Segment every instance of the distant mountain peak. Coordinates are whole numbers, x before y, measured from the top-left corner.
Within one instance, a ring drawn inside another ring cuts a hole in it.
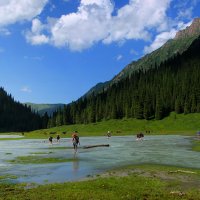
[[[189,37],[193,36],[200,35],[200,18],[195,18],[190,26],[189,26],[185,29],[178,32],[177,33],[175,37],[175,39],[177,39]]]

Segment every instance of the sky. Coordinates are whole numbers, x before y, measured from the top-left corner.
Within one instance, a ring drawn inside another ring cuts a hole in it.
[[[155,50],[164,44],[168,40],[174,37],[177,31],[181,30],[190,25],[193,19],[200,16],[200,0],[88,0],[0,0],[0,87],[2,87],[18,101],[23,103],[27,102],[38,103],[69,103],[76,100],[83,95],[92,87],[98,83],[110,80],[116,75],[128,64]]]

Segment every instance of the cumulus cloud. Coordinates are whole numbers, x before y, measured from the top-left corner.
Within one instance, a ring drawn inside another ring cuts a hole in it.
[[[109,27],[109,22],[111,18],[111,14],[113,11],[113,7],[112,3],[108,0],[82,0],[77,12],[61,16],[50,28],[51,40],[52,44],[59,47],[66,46],[73,50],[77,51],[91,47],[95,43],[101,40],[107,36],[107,31]]]
[[[0,3],[0,27],[4,27],[11,24],[15,24],[14,23],[26,20],[32,20],[33,18],[41,13],[48,0],[1,0]]]
[[[73,51],[80,51],[90,47],[96,43],[101,42],[105,44],[109,44],[113,42],[118,42],[122,43],[127,40],[136,39],[148,40],[151,38],[150,29],[165,29],[167,19],[166,12],[170,4],[171,0],[130,0],[128,4],[119,9],[114,16],[114,3],[110,0],[81,0],[77,12],[67,14],[55,19],[50,19],[47,24],[43,24],[36,19],[33,20],[32,26],[32,30],[26,32],[26,38],[28,42],[35,45],[38,44],[48,43],[57,47],[66,47]],[[37,20],[36,26],[34,20]],[[37,27],[35,31],[35,26]]]
[[[19,90],[22,92],[27,93],[31,93],[32,91],[28,86],[24,86]]]
[[[114,41],[133,39],[140,39],[149,40],[150,38],[149,29],[161,26],[167,19],[166,12],[167,8],[169,7],[170,1],[171,0],[164,0],[160,1],[156,0],[130,0],[129,4],[125,6],[118,10],[117,16],[114,16],[111,24],[108,37],[104,39],[104,43],[110,43]]]
[[[32,22],[32,27],[31,31],[27,31],[25,34],[26,38],[27,41],[34,45],[44,44],[49,42],[49,38],[45,35],[40,33],[45,29],[45,25],[42,24],[39,19],[34,19]]]
[[[145,46],[144,51],[145,54],[150,53],[155,50],[162,46],[165,43],[170,39],[174,38],[177,32],[184,29],[188,26],[191,25],[192,21],[188,23],[180,22],[178,23],[176,28],[172,28],[171,30],[166,32],[162,32],[155,37],[155,39],[150,46]]]

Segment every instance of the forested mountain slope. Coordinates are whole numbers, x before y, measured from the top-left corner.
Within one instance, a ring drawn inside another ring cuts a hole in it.
[[[28,131],[42,128],[47,126],[46,125],[48,120],[48,118],[45,119],[45,117],[41,117],[37,114],[32,112],[30,107],[25,106],[22,104],[18,102],[14,101],[14,100],[11,95],[7,94],[7,92],[2,88],[0,88],[0,131]]]
[[[191,113],[200,112],[200,37],[193,41],[186,51],[181,54],[178,53],[169,59],[148,70],[139,70],[135,71],[129,76],[117,82],[104,91],[98,94],[93,94],[86,98],[81,98],[77,101],[70,104],[64,107],[64,110],[61,110],[53,115],[49,122],[49,127],[58,125],[76,123],[87,123],[99,121],[107,119],[119,119],[124,117],[128,118],[147,119],[161,119],[173,111],[177,113]]]
[[[188,48],[192,43],[195,39],[197,39],[200,34],[200,18],[196,18],[190,26],[185,29],[181,31],[177,32],[175,38],[170,40],[161,47],[153,52],[149,54],[148,54],[137,61],[135,61],[126,66],[124,69],[111,80],[104,83],[98,84],[88,91],[83,97],[88,96],[94,93],[96,94],[102,92],[103,89],[107,89],[113,84],[129,76],[134,72],[140,70],[146,71],[152,68],[156,68],[163,62],[171,58],[177,54],[177,53],[181,54],[188,49]]]

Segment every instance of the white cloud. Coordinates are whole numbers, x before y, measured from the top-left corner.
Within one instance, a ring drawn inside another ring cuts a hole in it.
[[[114,3],[110,0],[81,0],[77,12],[64,15],[57,19],[50,19],[45,25],[37,21],[38,25],[35,25],[34,18],[32,25],[32,30],[26,32],[26,38],[28,42],[35,45],[38,44],[48,43],[57,47],[66,47],[73,51],[80,51],[90,47],[96,43],[101,42],[108,44],[114,42],[121,42],[132,39],[137,39],[148,40],[151,38],[150,29],[155,29],[162,28],[163,31],[166,26],[167,19],[166,12],[170,4],[171,0],[130,0],[128,4],[119,9],[116,15],[113,17],[114,7]]]
[[[150,46],[146,46],[144,49],[144,53],[147,54],[145,53],[149,53],[159,48],[160,47],[170,39],[174,38],[176,34],[177,31],[174,29],[170,30],[172,31],[167,32],[163,32],[157,35],[155,39],[151,45]]]
[[[172,8],[177,10],[176,20],[170,20],[167,16],[167,11],[172,0],[131,0],[124,6],[116,10],[113,0],[80,0],[80,4],[76,12],[70,13],[63,15],[58,18],[53,18],[47,17],[47,23],[45,24],[37,18],[39,16],[46,5],[49,1],[52,8],[56,7],[48,0],[0,0],[0,35],[9,35],[11,34],[7,26],[19,22],[32,20],[32,26],[31,30],[26,30],[24,34],[28,42],[34,45],[49,44],[58,47],[66,47],[73,51],[81,51],[90,47],[99,42],[106,44],[116,42],[123,45],[126,40],[151,40],[153,29],[157,35],[158,34],[153,42],[149,47],[145,47],[145,52],[151,52],[175,35],[175,31],[180,30],[177,25],[179,21],[186,21],[182,19],[190,19],[194,8],[199,0],[177,0],[176,6]],[[69,0],[62,0],[68,2]]]
[[[116,60],[118,61],[122,59],[123,57],[121,54],[117,56]]]
[[[140,39],[149,40],[151,36],[150,35],[148,30],[152,28],[156,28],[162,25],[164,21],[168,20],[167,19],[166,15],[166,11],[169,6],[170,2],[170,0],[161,0],[163,1],[155,0],[130,0],[129,4],[125,6],[118,10],[117,16],[113,17],[112,22],[110,27],[109,36],[103,40],[106,43],[110,43],[114,41],[133,39]]]
[[[109,23],[113,9],[113,6],[109,0],[82,0],[77,13],[72,13],[67,15],[63,15],[50,27],[51,39],[52,44],[58,47],[66,46],[70,48],[71,50],[78,51],[91,47],[92,45],[106,37],[108,28],[109,28]]]
[[[41,13],[48,0],[1,0],[0,3],[0,27],[4,27],[11,24],[15,24],[14,23],[26,20],[32,20],[33,18]]]
[[[179,30],[183,30],[184,29],[188,26],[191,25],[192,22],[186,23],[186,24],[182,22],[180,22],[178,23],[176,28],[172,28],[170,31],[164,32],[161,33],[156,36],[155,39],[150,46],[145,46],[144,51],[145,54],[150,53],[155,50],[162,46],[165,43],[170,39],[174,38],[176,34]]]
[[[32,91],[28,86],[24,86],[19,90],[25,93],[31,93]]]
[[[43,34],[39,34],[35,35],[30,32],[28,32],[27,31],[26,36],[27,41],[34,45],[38,45],[45,44],[49,42],[49,38],[45,35]]]
[[[34,45],[38,45],[47,43],[49,42],[49,38],[45,35],[40,33],[45,29],[45,25],[42,24],[39,19],[34,19],[32,22],[32,27],[31,31],[27,31],[25,34],[26,38],[27,41]]]

